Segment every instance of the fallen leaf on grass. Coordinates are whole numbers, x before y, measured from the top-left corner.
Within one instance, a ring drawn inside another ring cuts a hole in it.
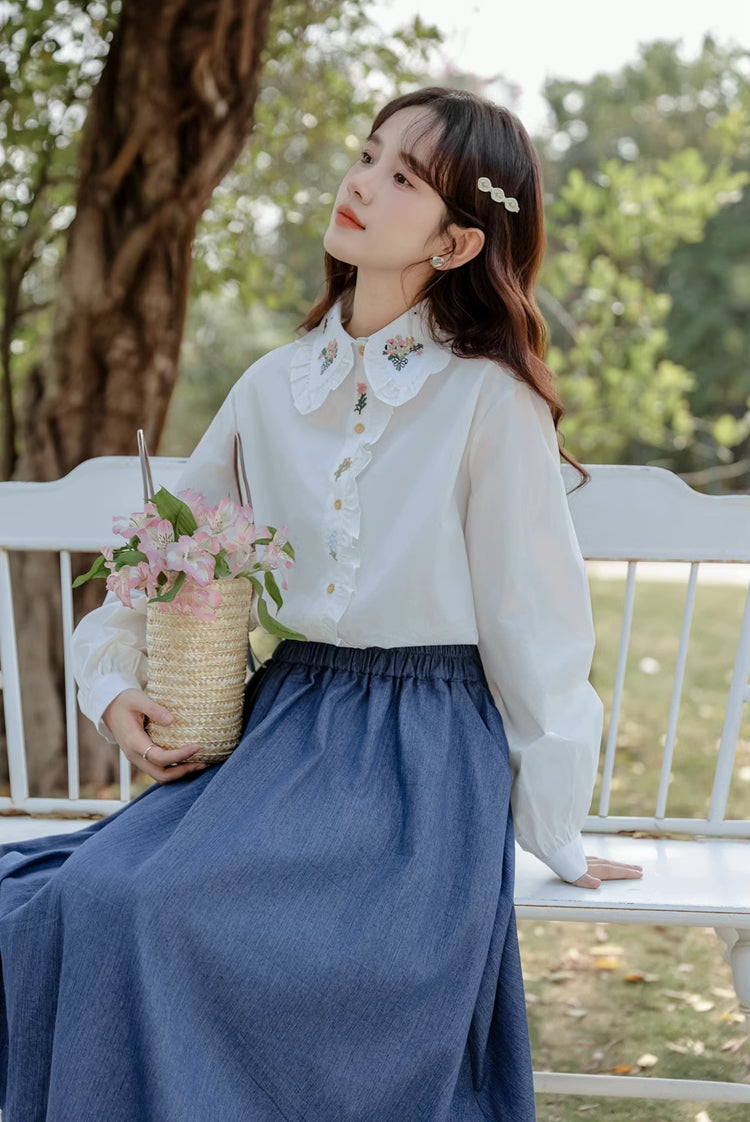
[[[641,971],[633,971],[624,976],[624,981],[631,983],[652,983],[660,980],[660,976],[656,974],[652,974]]]
[[[642,1069],[646,1069],[654,1067],[658,1062],[658,1057],[650,1053],[646,1053],[637,1060],[637,1066]]]
[[[725,987],[712,987],[709,992],[714,996],[721,999],[735,999],[735,992],[733,988]]]
[[[745,1024],[745,1016],[738,1012],[728,1012],[720,1014],[718,1019],[723,1022],[730,1023]]]
[[[612,972],[622,969],[622,961],[616,957],[605,955],[600,955],[594,959],[594,968],[599,971]]]
[[[715,1007],[715,1003],[703,998],[699,994],[682,991],[665,990],[660,991],[662,995],[671,999],[678,1000],[690,1005],[696,1011],[701,1012],[705,1012],[709,1011]]]
[[[748,1043],[748,1037],[745,1035],[728,1040],[721,1046],[720,1051],[724,1052],[728,1052],[732,1054],[736,1053],[740,1048]]]
[[[700,1111],[695,1117],[694,1122],[712,1122],[711,1118],[706,1111]]]
[[[635,1072],[639,1069],[636,1066],[627,1064],[619,1064],[610,1069],[612,1074],[621,1075],[630,1074]]]
[[[566,1015],[575,1018],[580,1018],[585,1017],[588,1013],[587,1009],[576,1006],[567,1008],[564,1011]]]
[[[666,1042],[666,1048],[671,1051],[681,1054],[688,1054],[696,1056],[702,1056],[705,1052],[705,1047],[704,1042],[690,1039],[686,1039],[678,1042]]]

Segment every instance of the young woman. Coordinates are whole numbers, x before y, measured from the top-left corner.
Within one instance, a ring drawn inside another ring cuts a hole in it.
[[[605,878],[639,876],[641,870],[585,858],[579,830],[590,801],[601,731],[601,705],[588,681],[593,639],[587,584],[561,478],[555,427],[562,410],[543,359],[544,329],[532,295],[544,241],[539,165],[525,131],[512,114],[465,92],[430,88],[398,99],[380,111],[363,151],[339,188],[325,240],[327,291],[306,319],[302,338],[263,357],[239,379],[186,466],[182,482],[214,501],[233,490],[233,433],[242,433],[256,518],[288,528],[298,554],[281,618],[309,641],[284,641],[254,680],[243,739],[229,761],[206,770],[189,761],[195,746],[167,752],[153,745],[143,728],[144,714],[165,724],[171,716],[147,697],[142,598],[132,613],[111,596],[77,628],[75,644],[81,708],[137,767],[159,781],[123,810],[79,833],[6,847],[0,862],[0,940],[7,1019],[1,1095],[7,1122],[277,1120],[403,1122],[530,1122],[535,1110],[513,905],[514,836],[564,880],[592,890]]]

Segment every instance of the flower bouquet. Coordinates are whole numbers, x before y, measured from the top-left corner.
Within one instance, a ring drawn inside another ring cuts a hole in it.
[[[264,596],[268,594],[279,610],[284,602],[274,572],[282,570],[281,587],[288,588],[283,571],[294,563],[294,552],[284,530],[255,525],[252,508],[225,498],[213,507],[197,492],[186,490],[174,496],[163,486],[140,512],[113,518],[113,531],[126,539],[125,544],[104,550],[88,572],[76,578],[74,588],[93,578],[106,578],[106,587],[131,609],[134,589],[147,595],[148,694],[173,712],[175,719],[169,727],[147,722],[150,737],[161,747],[172,748],[195,742],[202,746],[191,759],[217,762],[229,756],[240,738],[247,655],[249,620],[254,599],[258,623],[268,632],[283,638],[306,638],[282,625],[270,612]]]

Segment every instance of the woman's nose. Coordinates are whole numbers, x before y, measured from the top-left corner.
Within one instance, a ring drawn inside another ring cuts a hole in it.
[[[368,202],[371,195],[371,190],[368,184],[366,175],[362,174],[363,173],[358,169],[349,175],[348,186],[350,193],[364,203]]]

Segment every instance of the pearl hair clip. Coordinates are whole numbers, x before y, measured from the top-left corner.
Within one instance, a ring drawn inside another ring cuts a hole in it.
[[[503,203],[507,211],[518,212],[520,208],[516,198],[506,196],[502,188],[493,186],[489,178],[485,177],[480,177],[477,182],[477,186],[479,190],[490,194],[491,198],[498,203]]]

